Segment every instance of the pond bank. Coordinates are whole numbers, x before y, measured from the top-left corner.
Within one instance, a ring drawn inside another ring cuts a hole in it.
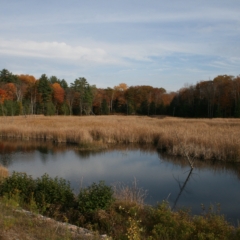
[[[116,199],[109,204],[108,199],[113,196],[109,196],[100,200],[108,204],[100,207],[99,203],[95,198],[88,198],[88,194],[99,195],[99,190],[104,190],[108,186],[94,184],[81,193],[85,195],[79,195],[76,200],[82,197],[91,203],[84,204],[90,208],[80,210],[77,206],[63,208],[59,208],[60,202],[54,201],[53,205],[45,205],[49,210],[44,212],[51,215],[56,219],[64,219],[65,222],[69,222],[84,227],[80,228],[67,224],[63,224],[54,220],[37,215],[19,208],[20,204],[24,204],[29,209],[34,209],[34,211],[38,211],[36,203],[33,198],[27,205],[23,200],[23,194],[24,186],[17,188],[19,191],[9,195],[3,195],[0,199],[0,208],[1,212],[0,223],[0,228],[3,230],[0,235],[4,240],[10,240],[11,238],[5,237],[4,233],[11,234],[12,240],[15,236],[21,239],[59,239],[59,235],[63,239],[93,239],[99,239],[103,238],[108,239],[106,235],[99,235],[85,229],[92,229],[100,233],[106,233],[114,239],[127,239],[131,240],[136,239],[142,240],[147,239],[197,240],[206,239],[213,239],[238,240],[240,235],[240,228],[233,226],[226,221],[223,216],[216,212],[211,208],[201,215],[191,215],[190,210],[183,210],[171,211],[167,202],[165,201],[155,207],[144,205],[128,198]],[[32,181],[31,177],[17,173],[19,182],[25,182]],[[14,175],[9,181],[2,184],[8,184],[15,181]],[[59,187],[62,188],[62,181],[59,181]],[[45,193],[53,195],[52,191]],[[51,201],[47,196],[45,200]],[[50,185],[52,180],[48,179]],[[92,209],[95,205],[99,207]],[[43,232],[49,236],[43,235]]]
[[[228,162],[240,162],[240,119],[188,119],[168,117],[162,118],[154,118],[138,116],[84,116],[80,117],[72,116],[56,116],[52,117],[40,116],[28,116],[26,117],[20,116],[18,117],[0,117],[0,137],[7,139],[18,139],[26,141],[39,140],[50,141],[54,143],[68,143],[77,144],[81,147],[88,149],[98,149],[105,148],[106,144],[131,143],[152,144],[158,149],[175,156],[188,156],[192,158],[206,160],[214,160]]]

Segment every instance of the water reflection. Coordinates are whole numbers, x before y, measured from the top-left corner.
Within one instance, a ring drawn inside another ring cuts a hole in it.
[[[107,184],[113,184],[117,182],[122,182],[130,185],[135,177],[138,181],[140,187],[149,191],[146,203],[153,205],[167,199],[173,208],[191,207],[193,214],[201,214],[201,204],[205,204],[206,208],[211,204],[221,203],[222,213],[226,214],[228,220],[235,220],[240,219],[240,186],[240,166],[236,164],[225,164],[214,162],[195,161],[194,170],[190,172],[188,162],[184,159],[177,158],[168,156],[160,152],[156,152],[154,148],[150,146],[139,147],[135,145],[127,146],[114,146],[104,150],[92,152],[88,151],[79,151],[78,146],[69,146],[67,147],[63,144],[55,144],[44,142],[31,142],[21,143],[14,141],[2,141],[0,144],[0,163],[8,168],[10,172],[14,171],[25,172],[35,178],[41,176],[46,173],[53,177],[58,176],[70,181],[72,187],[77,194],[81,185],[86,186],[103,179]]]
[[[7,153],[4,153],[0,154],[0,163],[4,166],[9,166],[7,165],[11,164],[12,158],[12,154],[10,153],[11,154]]]
[[[205,161],[199,160],[194,162],[194,168],[200,169],[204,171],[204,170],[211,169],[214,174],[222,174],[226,173],[230,171],[235,175],[237,176],[240,181],[240,163],[225,163],[217,161]],[[183,158],[174,156],[170,156],[166,154],[162,153],[159,153],[159,158],[169,162],[180,166],[184,168],[188,167],[189,165],[187,161]]]
[[[193,171],[193,168],[191,168],[188,175],[186,179],[182,185],[181,184],[179,180],[177,180],[180,190],[175,201],[174,202],[173,207],[172,205],[172,210],[173,210],[175,209],[180,197],[185,189],[188,182]]]

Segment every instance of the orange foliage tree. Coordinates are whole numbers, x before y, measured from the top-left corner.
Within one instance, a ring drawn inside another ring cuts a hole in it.
[[[6,99],[9,100],[14,100],[15,97],[16,87],[14,83],[8,83],[4,85],[3,88],[5,90],[6,94]]]
[[[102,104],[103,100],[106,96],[105,94],[105,90],[100,88],[96,89],[93,100],[93,110],[95,114],[102,114]]]
[[[0,104],[3,104],[5,100],[7,98],[7,94],[6,91],[0,88]]]
[[[52,83],[53,93],[53,99],[56,104],[62,104],[64,100],[65,91],[64,90],[60,85],[59,83],[54,83],[53,85]]]
[[[65,92],[63,88],[61,87],[59,83],[54,83],[52,84],[53,92],[53,102],[55,103],[57,112],[59,112],[61,105],[64,101]]]

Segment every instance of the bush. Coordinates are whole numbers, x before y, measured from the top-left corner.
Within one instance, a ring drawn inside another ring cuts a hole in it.
[[[61,178],[55,177],[54,179],[50,178],[48,174],[44,174],[41,178],[36,178],[36,182],[35,195],[34,193],[36,203],[41,207],[42,207],[46,205],[55,204],[60,205],[61,207],[66,209],[73,206],[74,204],[74,195],[71,188],[70,187],[70,183],[65,180]]]
[[[52,204],[60,206],[63,210],[63,208],[67,209],[73,206],[75,202],[75,198],[69,183],[65,180],[61,178],[50,178],[46,173],[40,178],[33,180],[31,176],[29,176],[25,173],[21,173],[13,172],[12,176],[9,177],[3,180],[0,186],[0,195],[2,196],[7,194],[10,198],[18,190],[20,198],[26,203],[29,204],[33,199],[41,209],[46,208]]]
[[[6,195],[6,194],[10,196],[16,192],[17,191],[21,192],[19,193],[21,198],[24,202],[29,203],[31,199],[31,197],[35,190],[36,185],[34,181],[30,175],[29,177],[26,173],[22,173],[14,172],[13,173],[10,177],[6,178],[1,182],[0,189],[0,194],[1,196]]]
[[[150,223],[145,223],[145,225],[152,224],[152,229],[148,226],[147,230],[153,239],[190,240],[218,240],[236,239],[237,233],[235,233],[234,227],[227,222],[225,220],[223,216],[209,212],[207,215],[201,216],[191,216],[190,212],[185,210],[179,210],[176,212],[171,211],[167,203],[163,201],[163,203],[157,206],[157,208],[153,208],[148,217],[148,222]]]
[[[222,240],[229,239],[234,239],[234,234],[233,236],[234,229],[224,218],[222,215],[218,215],[210,212],[205,216],[198,216],[194,217],[193,221],[196,227],[195,236],[197,236],[196,239],[210,239],[208,240],[214,239],[212,240],[219,239],[224,239]]]
[[[78,196],[78,208],[81,213],[90,213],[100,209],[107,209],[111,204],[114,200],[113,195],[113,191],[111,187],[110,186],[106,186],[104,182],[100,181],[98,184],[94,183],[88,187],[81,190]]]

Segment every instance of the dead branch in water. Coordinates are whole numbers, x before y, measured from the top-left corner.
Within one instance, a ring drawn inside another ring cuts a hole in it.
[[[181,185],[178,181],[180,189],[180,190],[178,195],[176,199],[172,208],[173,211],[176,207],[178,201],[180,197],[188,182],[192,173],[193,169],[192,167],[185,181],[181,187]]]
[[[186,158],[192,170],[194,167],[194,156],[192,159],[191,155],[190,157],[188,152],[187,149],[183,146],[185,145],[181,144],[180,140],[176,131],[175,132],[176,136],[179,143],[179,144],[183,150],[184,155]]]

